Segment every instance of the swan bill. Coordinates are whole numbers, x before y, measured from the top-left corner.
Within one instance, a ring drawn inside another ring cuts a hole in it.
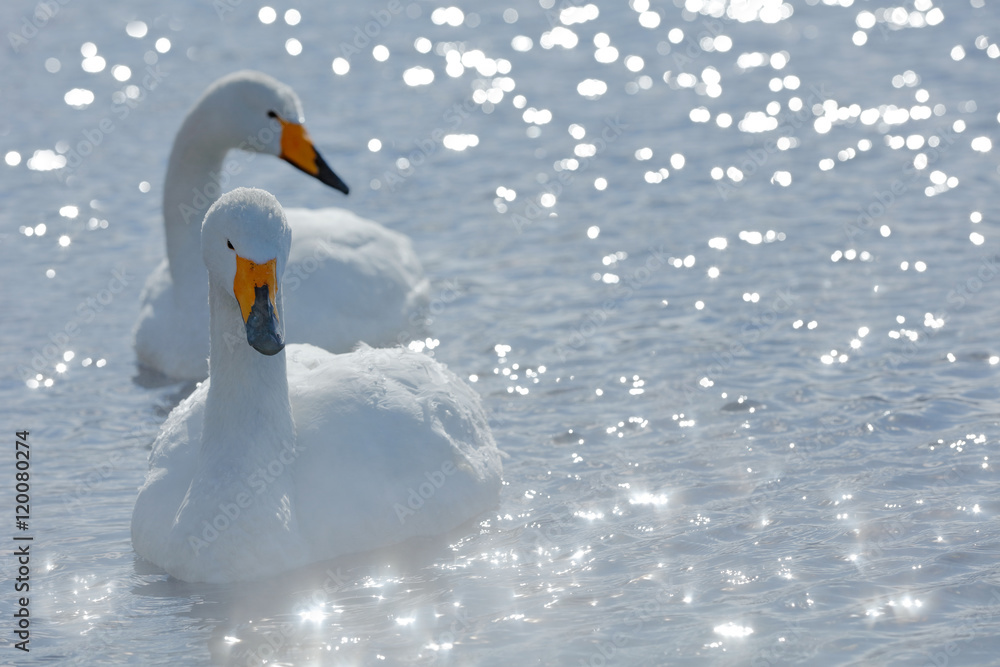
[[[275,355],[284,348],[284,342],[278,328],[277,316],[269,299],[267,286],[255,288],[256,298],[246,322],[247,341],[254,349],[263,354],[269,356]]]
[[[237,269],[234,281],[234,293],[239,304],[245,325],[248,344],[261,353],[269,356],[279,353],[284,347],[284,341],[280,331],[278,314],[276,308],[276,258],[262,264],[258,264],[237,255]]]
[[[281,152],[280,157],[302,171],[345,194],[349,194],[349,187],[329,166],[315,148],[304,126],[300,124],[287,121],[273,111],[269,115],[277,119],[281,125]]]

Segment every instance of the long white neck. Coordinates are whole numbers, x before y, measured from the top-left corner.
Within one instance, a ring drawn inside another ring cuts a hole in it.
[[[226,469],[234,469],[234,460],[238,459],[243,475],[261,469],[284,467],[275,462],[289,462],[294,455],[295,432],[288,392],[285,351],[269,356],[263,355],[248,344],[239,305],[230,292],[215,283],[209,285],[210,325],[210,384],[206,402],[203,438],[202,461],[209,465],[216,461]],[[226,451],[218,443],[227,443],[241,448],[238,452]]]
[[[197,106],[186,118],[176,138],[170,155],[164,188],[163,211],[168,261],[175,294],[183,294],[187,303],[193,296],[203,303],[207,296],[207,275],[201,256],[201,227],[206,211],[221,195],[228,177],[222,174],[225,155],[231,147],[222,142],[210,132],[211,124],[205,121],[206,110]]]

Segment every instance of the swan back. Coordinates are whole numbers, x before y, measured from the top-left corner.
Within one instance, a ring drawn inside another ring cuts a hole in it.
[[[150,472],[135,504],[132,533],[135,551],[182,580],[220,582],[257,579],[322,560],[448,531],[497,504],[501,483],[500,457],[478,395],[443,365],[422,354],[399,348],[380,350],[363,347],[350,354],[334,355],[305,344],[284,348],[280,280],[290,253],[291,231],[278,201],[264,190],[240,188],[222,196],[207,212],[202,228],[203,258],[209,275],[210,379],[170,415],[153,448]]]

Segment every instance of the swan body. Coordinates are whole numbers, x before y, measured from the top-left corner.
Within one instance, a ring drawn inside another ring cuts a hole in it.
[[[500,458],[477,394],[443,365],[422,354],[401,348],[377,349],[363,346],[351,353],[335,355],[312,345],[283,345],[283,301],[290,232],[277,200],[262,190],[238,189],[214,203],[203,224],[204,257],[209,275],[211,350],[209,379],[170,413],[153,446],[147,478],[139,493],[132,518],[132,542],[137,553],[179,579],[197,582],[229,582],[259,579],[314,562],[398,543],[412,537],[442,534],[494,506],[498,502],[501,470]]]
[[[168,162],[163,204],[167,257],[151,274],[142,293],[140,314],[135,329],[135,346],[139,363],[176,379],[201,380],[208,374],[208,299],[205,269],[201,259],[201,224],[205,213],[246,160],[225,159],[231,149],[276,155],[324,183],[347,193],[349,189],[317,153],[303,127],[300,101],[291,88],[260,72],[240,71],[214,82],[189,112],[177,136]],[[378,347],[406,342],[424,333],[422,312],[428,304],[429,283],[408,237],[339,208],[289,209],[286,214],[295,235],[287,268],[285,303],[290,341],[314,344],[334,352],[348,351],[361,341]]]

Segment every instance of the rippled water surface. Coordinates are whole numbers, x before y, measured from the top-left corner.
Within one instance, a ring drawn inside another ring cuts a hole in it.
[[[28,428],[32,445],[31,653],[0,648],[0,664],[565,665],[994,664],[1000,651],[1000,530],[996,452],[1000,429],[1000,260],[997,256],[1000,14],[990,2],[775,2],[472,2],[262,3],[244,0],[108,3],[4,2],[0,56],[0,274],[4,288],[0,392],[8,433]],[[265,186],[286,206],[345,206],[410,235],[434,283],[429,348],[483,395],[506,460],[501,505],[478,521],[438,540],[328,563],[269,582],[238,586],[183,585],[135,558],[128,536],[131,509],[157,426],[191,387],[139,378],[130,339],[142,283],[164,251],[160,205],[167,154],[183,115],[211,80],[239,68],[262,69],[292,85],[302,98],[311,136],[353,190],[348,199],[269,157],[247,161],[229,185]],[[9,545],[1,562],[4,642],[11,640],[15,568]],[[15,534],[11,449],[2,506]]]

